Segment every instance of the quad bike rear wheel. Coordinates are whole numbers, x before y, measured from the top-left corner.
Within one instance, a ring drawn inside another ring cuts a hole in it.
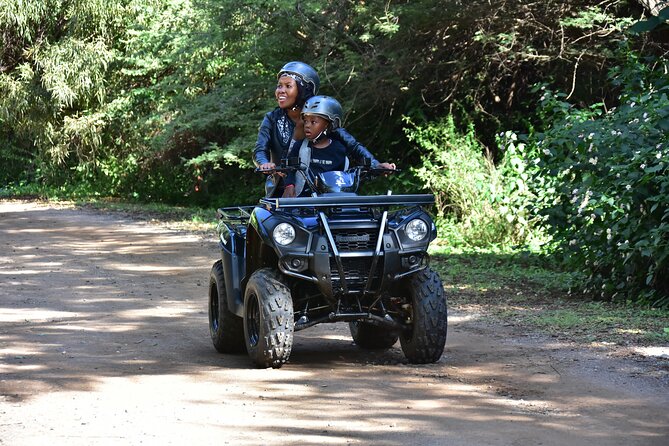
[[[244,302],[244,336],[248,353],[252,361],[259,367],[265,367],[280,368],[289,358],[293,344],[294,322],[293,306],[290,291],[279,272],[270,268],[264,268],[254,272],[251,276],[246,287]]]
[[[245,351],[244,335],[243,330],[243,319],[230,311],[228,307],[224,275],[222,265],[222,261],[218,260],[213,266],[210,274],[208,307],[210,335],[214,346],[217,351],[221,353],[240,353]]]
[[[438,274],[429,267],[411,276],[408,285],[408,292],[410,299],[410,314],[411,324],[410,329],[400,335],[400,342],[402,350],[410,363],[421,364],[437,362],[440,358],[444,350],[447,334],[447,303],[441,280]]]

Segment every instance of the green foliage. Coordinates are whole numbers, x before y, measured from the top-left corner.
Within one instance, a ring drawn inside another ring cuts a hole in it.
[[[447,233],[452,240],[458,240],[466,245],[479,246],[515,244],[527,242],[531,234],[533,221],[529,207],[531,196],[527,184],[528,180],[526,144],[517,141],[516,135],[510,132],[500,135],[500,141],[504,146],[502,159],[497,167],[477,139],[471,125],[463,135],[456,128],[451,116],[440,121],[420,126],[414,125],[410,119],[405,120],[412,127],[407,130],[408,139],[416,143],[421,153],[421,165],[412,171],[434,195],[441,229]]]
[[[112,57],[112,52],[101,39],[92,42],[71,38],[60,40],[57,44],[41,43],[36,45],[31,49],[32,55],[32,66],[19,67],[27,72],[34,67],[35,71],[30,73],[32,78],[39,76],[41,86],[46,90],[57,110],[89,107],[93,101],[98,103],[103,102],[105,95],[105,73]]]
[[[24,153],[18,148],[6,142],[4,145],[0,145],[0,165],[3,167],[0,170],[0,185],[6,185],[18,179],[22,179],[29,175],[29,173],[25,171],[25,166],[29,163],[30,155]]]
[[[563,333],[567,331],[576,332],[590,341],[600,340],[609,342],[622,339],[627,340],[631,338],[642,344],[651,343],[665,344],[669,339],[669,335],[665,328],[669,315],[666,310],[654,309],[641,309],[637,307],[602,303],[589,301],[578,305],[572,302],[564,302],[560,308],[547,308],[538,313],[527,318],[527,322],[549,332]]]
[[[78,162],[88,163],[95,160],[102,143],[106,126],[105,117],[96,110],[107,98],[107,73],[113,58],[113,47],[118,17],[117,13],[122,7],[122,0],[108,1],[98,0],[73,2],[60,0],[31,1],[3,0],[0,7],[0,30],[4,44],[0,51],[0,122],[3,128],[0,142],[4,147],[3,158],[23,163],[23,173],[12,170],[3,172],[4,182],[13,180],[52,181],[57,177],[63,178],[62,172],[70,155],[75,154]],[[16,152],[12,157],[6,152],[11,147]]]
[[[669,21],[669,6],[667,6],[658,11],[657,15],[652,16],[647,19],[638,21],[631,26],[629,30],[634,33],[642,33],[652,31],[660,27],[666,27],[666,22]]]
[[[661,59],[650,65],[631,57],[629,65],[612,72],[614,82],[622,87],[619,106],[608,110],[603,103],[586,108],[577,108],[564,101],[564,95],[543,89],[542,106],[553,119],[548,130],[538,137],[539,157],[536,161],[539,170],[535,190],[540,199],[540,209],[561,253],[572,268],[584,268],[589,272],[582,291],[603,296],[663,306],[669,306],[669,172],[669,81],[665,74],[669,68],[667,60]]]
[[[251,151],[263,113],[273,106],[267,95],[268,88],[273,82],[273,76],[258,61],[258,50],[274,50],[269,43],[259,44],[268,29],[278,25],[272,19],[288,2],[271,2],[264,8],[255,4],[209,1],[175,1],[153,2],[152,7],[141,10],[127,28],[124,38],[125,52],[117,61],[121,68],[117,81],[120,87],[114,100],[104,110],[116,124],[111,130],[114,141],[122,141],[122,145],[115,144],[114,151],[120,160],[134,153],[142,170],[151,169],[146,175],[153,175],[157,167],[165,170],[164,189],[180,187],[168,195],[187,197],[197,201],[219,199],[221,179],[232,173],[239,177],[239,167],[251,166]],[[228,196],[249,201],[252,193],[260,192],[261,178],[255,177],[257,188],[231,189]],[[173,182],[168,175],[169,168],[183,176],[181,181]],[[135,183],[135,190],[143,185]],[[145,2],[137,0],[137,6]]]
[[[407,131],[409,140],[417,144],[423,155],[423,165],[413,170],[417,177],[424,183],[426,187],[434,192],[437,208],[437,216],[442,217],[448,214],[460,219],[472,215],[480,206],[478,198],[488,193],[493,164],[489,158],[482,156],[482,151],[471,126],[465,134],[460,134],[456,129],[452,116],[441,121],[421,127],[415,125],[407,117],[407,122],[410,127]]]
[[[0,173],[3,182],[37,181],[57,188],[77,180],[85,183],[81,189],[144,199],[204,201],[242,195],[238,189],[220,190],[221,180],[250,166],[251,152],[263,114],[275,106],[272,95],[276,70],[288,60],[306,60],[320,71],[323,93],[336,96],[345,107],[347,128],[382,160],[401,161],[403,169],[421,160],[418,151],[408,151],[401,117],[410,115],[417,123],[434,121],[451,114],[458,126],[473,122],[478,137],[491,151],[496,162],[505,159],[497,150],[494,136],[516,119],[532,120],[534,111],[526,107],[530,84],[551,78],[557,86],[572,90],[575,101],[595,95],[610,99],[612,89],[601,81],[603,69],[618,60],[612,50],[623,37],[622,30],[637,13],[624,0],[579,0],[520,3],[477,0],[466,2],[365,2],[272,0],[240,2],[213,0],[0,0],[0,31],[4,43],[0,51],[0,157],[9,167]],[[388,181],[415,190],[424,188],[409,174]],[[256,178],[244,201],[250,200],[263,181]],[[202,192],[193,193],[195,183]]]
[[[438,270],[448,292],[451,307],[473,309],[483,317],[498,319],[520,331],[530,329],[573,341],[586,343],[597,342],[615,343],[621,345],[634,344],[665,345],[669,338],[669,309],[651,308],[623,303],[601,302],[569,296],[569,290],[572,285],[584,280],[584,274],[580,271],[564,271],[552,255],[543,249],[535,250],[456,248],[443,244],[431,246],[431,266]]]
[[[495,295],[509,289],[531,287],[534,293],[544,293],[567,294],[570,283],[580,279],[580,274],[561,270],[547,253],[538,249],[493,248],[453,247],[449,239],[443,239],[444,243],[431,245],[430,252],[433,261],[431,266],[438,270],[444,283],[455,289],[464,289],[491,292]]]

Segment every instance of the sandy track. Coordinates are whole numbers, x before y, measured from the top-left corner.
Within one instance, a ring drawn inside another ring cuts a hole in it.
[[[291,361],[278,371],[253,369],[246,355],[217,355],[211,344],[207,328],[206,299],[209,270],[218,253],[213,238],[181,233],[114,215],[21,202],[0,202],[0,445],[278,444],[501,445],[669,445],[669,386],[666,381],[644,374],[643,363],[590,350],[580,350],[507,328],[479,325],[466,313],[451,315],[446,353],[439,363],[425,366],[407,365],[398,346],[384,353],[367,353],[352,344],[346,324],[323,325],[297,333]]]

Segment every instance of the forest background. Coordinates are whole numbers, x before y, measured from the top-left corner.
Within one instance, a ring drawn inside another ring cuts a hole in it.
[[[33,194],[71,198],[104,197],[205,207],[252,203],[262,194],[262,179],[252,172],[252,151],[263,114],[275,107],[273,94],[277,70],[288,60],[301,60],[314,65],[321,77],[321,93],[337,97],[345,107],[345,127],[380,159],[398,163],[402,171],[377,188],[434,193],[440,234],[453,246],[538,250],[568,269],[582,273],[572,287],[585,295],[660,307],[669,307],[669,86],[667,2],[619,0],[471,1],[119,0],[0,0],[0,187],[3,195]]]

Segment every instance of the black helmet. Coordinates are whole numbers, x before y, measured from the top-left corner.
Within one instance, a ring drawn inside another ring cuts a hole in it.
[[[320,85],[320,79],[315,69],[306,63],[298,61],[293,61],[287,63],[282,67],[277,76],[277,79],[286,74],[296,75],[305,85],[311,85],[311,89],[312,95],[317,95]]]
[[[330,121],[330,127],[332,130],[336,129],[342,125],[342,120],[343,110],[339,102],[334,98],[327,96],[313,96],[306,101],[302,109],[302,115],[307,114],[311,114],[320,116]]]

